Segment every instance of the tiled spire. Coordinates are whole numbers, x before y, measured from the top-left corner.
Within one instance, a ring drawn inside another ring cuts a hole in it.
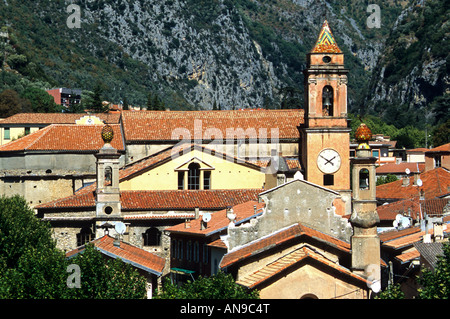
[[[323,24],[318,38],[314,47],[311,52],[312,53],[342,53],[342,52],[339,48],[336,42],[326,19]]]

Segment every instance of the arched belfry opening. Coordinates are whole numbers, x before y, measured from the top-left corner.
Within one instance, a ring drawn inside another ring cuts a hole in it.
[[[330,85],[326,85],[323,89],[322,94],[322,115],[325,116],[334,116],[333,104],[334,100],[334,94],[333,89]]]

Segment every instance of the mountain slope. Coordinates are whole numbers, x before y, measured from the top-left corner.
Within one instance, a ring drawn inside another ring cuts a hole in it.
[[[174,109],[211,109],[214,103],[223,109],[266,107],[301,107],[303,96],[303,73],[307,53],[312,47],[324,19],[328,20],[340,47],[346,55],[346,65],[349,69],[349,109],[359,107],[379,55],[383,48],[384,41],[403,6],[408,6],[409,1],[371,1],[381,7],[383,26],[379,29],[366,27],[367,5],[355,0],[258,0],[137,0],[123,1],[101,0],[81,0],[76,2],[81,8],[81,28],[67,28],[66,21],[70,14],[65,11],[71,1],[38,0],[30,2],[15,0],[5,0],[0,3],[0,18],[16,35],[19,43],[33,60],[57,86],[92,89],[98,81],[103,85],[105,98],[117,102],[127,99],[130,104],[145,105],[148,92],[155,92],[162,98],[167,106]]]
[[[402,127],[409,124],[423,128],[427,125],[435,125],[445,122],[449,117],[450,95],[450,23],[448,19],[450,15],[450,1],[427,0],[429,1],[419,1],[414,5],[404,10],[396,22],[389,36],[373,74],[367,95],[365,105],[366,111],[382,116],[389,123]]]

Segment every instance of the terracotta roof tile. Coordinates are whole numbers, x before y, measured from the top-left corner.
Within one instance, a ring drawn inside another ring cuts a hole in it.
[[[205,229],[201,229],[201,218],[194,220],[190,221],[190,227],[186,228],[184,223],[173,226],[165,230],[174,233],[179,233],[201,235],[207,236],[220,230],[225,228],[229,225],[230,221],[227,217],[227,210],[223,208],[223,210],[215,212],[211,214],[211,221],[207,222],[207,226]],[[264,203],[260,203],[254,200],[252,200],[240,204],[234,205],[230,205],[233,209],[233,213],[236,215],[235,224],[239,224],[244,221],[248,220],[250,218],[255,217],[262,212],[262,208],[266,205]],[[255,205],[256,207],[256,215],[255,212]]]
[[[421,173],[423,172],[425,168],[425,164],[423,163],[388,163],[377,167],[376,172],[376,174],[405,174],[405,169],[409,169],[411,173]]]
[[[101,135],[101,131],[104,125],[87,125],[65,124],[52,124],[42,129],[16,140],[0,146],[0,152],[15,151],[71,151],[80,152],[93,151],[97,152],[104,144]],[[112,146],[120,151],[124,151],[124,144],[119,124],[110,124],[114,131],[114,138],[111,143]]]
[[[237,248],[231,251],[224,256],[219,267],[225,268],[239,261],[266,250],[275,245],[283,243],[300,236],[305,236],[317,239],[330,245],[338,249],[346,252],[350,252],[350,244],[348,243],[318,231],[303,225],[295,224],[291,226],[274,233],[273,234],[254,241],[239,248]]]
[[[399,260],[402,264],[403,263],[411,261],[420,257],[420,255],[419,251],[415,248],[412,249],[408,251],[396,256],[395,258]]]
[[[389,183],[377,186],[376,191],[376,197],[380,200],[398,200],[419,197],[419,192],[423,189],[425,198],[428,199],[434,198],[447,193],[450,186],[450,172],[444,168],[438,168],[419,174],[424,186],[419,187],[414,185],[414,176],[411,175],[408,186],[403,186],[403,182],[402,179]]]
[[[274,276],[280,273],[301,261],[307,258],[311,258],[346,275],[350,276],[363,282],[368,282],[364,278],[353,273],[348,269],[336,263],[331,261],[320,254],[311,250],[308,246],[304,246],[293,251],[266,265],[252,273],[251,273],[237,281],[238,284],[245,286],[250,289],[254,288]]]
[[[446,144],[445,144],[428,150],[427,153],[430,152],[430,153],[437,152],[450,152],[450,143]]]
[[[238,204],[244,202],[257,199],[259,193],[263,191],[262,189],[236,189],[231,190],[169,190],[147,191],[121,191],[121,198],[122,210],[126,211],[139,210],[165,210],[169,209],[178,210],[194,209],[197,207],[204,210],[206,209],[215,210]],[[74,208],[91,208],[95,207],[95,195],[92,190],[91,192],[81,193],[36,206],[35,209],[51,209]]]
[[[103,253],[111,257],[122,259],[124,262],[133,264],[134,266],[152,273],[158,276],[162,274],[163,269],[165,265],[165,259],[154,254],[132,245],[121,241],[119,247],[114,245],[114,239],[108,235],[103,236],[103,237],[96,239],[91,242],[95,247]],[[66,253],[66,257],[72,257],[81,252],[85,249],[85,245]]]
[[[106,123],[113,124],[118,124],[120,119],[120,113],[95,113],[91,114],[79,113],[19,113],[4,119],[1,123],[2,127],[11,124],[34,124],[38,125],[63,124],[75,124],[75,121],[80,119],[81,117],[89,115],[98,117],[99,118]]]
[[[125,137],[128,142],[134,142],[154,140],[165,141],[176,141],[180,140],[180,135],[189,132],[186,136],[182,136],[182,139],[192,139],[196,138],[213,139],[211,140],[222,138],[225,140],[227,136],[227,129],[232,132],[236,132],[241,129],[248,134],[249,132],[260,136],[259,129],[265,129],[267,133],[267,138],[271,139],[271,129],[278,129],[280,139],[299,139],[298,126],[303,123],[303,116],[304,112],[301,108],[296,110],[235,110],[211,111],[122,111],[122,118]],[[214,136],[211,132],[217,132],[222,136]]]

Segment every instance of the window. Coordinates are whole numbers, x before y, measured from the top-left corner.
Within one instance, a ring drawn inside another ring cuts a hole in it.
[[[435,168],[437,168],[441,167],[441,156],[437,155],[439,156],[435,156],[434,158]]]
[[[211,189],[211,172],[209,171],[204,171],[204,189],[206,190]]]
[[[111,184],[112,180],[112,171],[111,166],[110,168],[109,166],[105,168],[105,177],[104,175],[105,183],[105,187],[107,184]]]
[[[372,156],[375,157],[377,157],[378,159],[379,155],[379,150],[373,150],[372,152]]]
[[[323,185],[326,186],[330,186],[334,185],[334,175],[330,174],[325,174],[323,177]]]
[[[177,240],[173,239],[172,241],[171,248],[171,258],[177,258]]]
[[[359,173],[359,182],[360,188],[361,190],[368,189],[369,189],[369,173],[368,169],[364,169],[366,168],[362,169],[361,169]]]
[[[29,127],[25,127],[25,133],[24,131],[25,135],[29,135],[31,131],[31,128]]]
[[[178,174],[178,190],[183,190],[184,188],[184,180],[185,172],[183,171],[179,171]]]
[[[333,116],[333,88],[328,85],[323,88],[322,95],[322,115],[325,116]]]
[[[77,241],[77,246],[81,246],[89,242],[94,239],[94,235],[91,230],[90,227],[85,227],[80,230],[80,231],[81,232],[76,235]]]
[[[208,263],[209,261],[209,252],[207,244],[203,244],[203,259],[202,257],[203,263]]]
[[[190,241],[188,241],[186,247],[186,259],[189,261],[191,261],[192,257],[192,242]]]
[[[193,261],[195,262],[199,262],[199,243],[197,240],[194,244],[193,253]]]
[[[144,246],[160,246],[161,240],[161,233],[157,228],[153,227],[152,227],[148,229],[147,230],[146,232],[142,234],[144,242]]]
[[[200,165],[197,163],[191,163],[188,167],[189,171],[188,172],[188,189],[193,190],[201,189],[200,188]]]
[[[177,255],[178,259],[183,259],[183,242],[184,241],[180,240],[178,242],[178,253]]]
[[[9,141],[10,137],[10,129],[9,127],[5,127],[4,130],[4,137],[5,141],[7,138]]]

